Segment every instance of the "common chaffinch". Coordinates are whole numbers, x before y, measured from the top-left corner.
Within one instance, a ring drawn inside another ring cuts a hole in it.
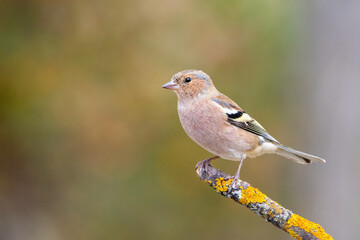
[[[169,82],[161,87],[172,90],[177,94],[178,102],[177,108],[181,124],[187,135],[206,150],[215,155],[214,157],[204,160],[197,165],[206,166],[212,160],[220,157],[227,160],[240,161],[238,169],[234,176],[234,180],[239,179],[240,171],[243,161],[247,157],[254,158],[266,153],[275,153],[301,164],[308,164],[312,162],[321,162],[325,163],[325,160],[315,156],[295,150],[281,144],[273,137],[254,119],[229,98],[218,91],[215,87],[211,79],[207,74],[200,70],[185,70],[175,74]]]

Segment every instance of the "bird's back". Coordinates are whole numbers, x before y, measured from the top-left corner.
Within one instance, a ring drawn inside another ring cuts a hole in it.
[[[238,160],[248,152],[250,152],[258,146],[259,138],[255,135],[231,125],[226,120],[227,116],[223,111],[219,111],[218,104],[214,102],[211,98],[202,98],[195,101],[187,102],[178,101],[178,112],[181,123],[186,133],[198,144],[210,152],[225,159],[234,160]]]

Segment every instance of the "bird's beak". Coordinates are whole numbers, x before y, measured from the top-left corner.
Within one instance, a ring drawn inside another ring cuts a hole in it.
[[[177,84],[172,80],[162,86],[162,88],[168,89],[171,90],[175,90],[179,89],[179,88],[178,84]]]

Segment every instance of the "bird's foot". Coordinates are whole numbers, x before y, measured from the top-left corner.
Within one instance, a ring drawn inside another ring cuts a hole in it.
[[[240,185],[240,183],[241,181],[239,176],[235,176],[231,178],[234,180],[230,183],[230,184],[228,188],[228,192],[231,192],[232,190],[239,189]]]
[[[200,172],[206,171],[208,166],[212,166],[210,162],[215,159],[219,158],[218,156],[214,156],[216,157],[209,158],[203,161],[198,162],[195,168],[195,170],[198,170]]]
[[[228,188],[228,190],[229,192],[233,190],[234,189],[238,189],[240,186],[241,181],[240,178],[240,172],[242,164],[244,160],[244,159],[243,157],[240,161],[240,163],[237,171],[233,177],[233,180]]]

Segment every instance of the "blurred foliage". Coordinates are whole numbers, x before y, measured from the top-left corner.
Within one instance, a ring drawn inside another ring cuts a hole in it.
[[[160,88],[176,72],[190,68],[201,69],[211,75],[218,88],[250,112],[280,139],[286,139],[286,121],[282,122],[281,117],[287,106],[283,99],[293,90],[287,63],[296,43],[297,12],[301,6],[299,1],[213,1],[158,1],[83,1],[3,0],[0,4],[0,179],[1,239],[217,239],[240,237],[246,239],[288,239],[286,235],[250,212],[220,198],[199,181],[194,171],[195,163],[211,155],[190,140],[182,130],[177,116],[175,95]],[[288,166],[281,161],[269,160],[277,157],[265,156],[260,160],[246,162],[241,175],[275,199],[291,202],[290,193],[281,193],[279,189],[286,189],[286,174],[280,174]],[[238,164],[220,160],[214,164],[231,172],[236,170]]]

